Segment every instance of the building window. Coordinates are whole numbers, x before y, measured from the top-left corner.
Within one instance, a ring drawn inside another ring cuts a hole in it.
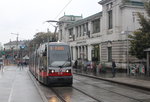
[[[73,17],[75,16],[71,17],[71,21],[75,21],[75,17]]]
[[[78,33],[79,35],[78,27],[77,25],[76,30],[76,34],[77,38],[79,36]]]
[[[100,61],[99,52],[99,45],[93,45],[92,56],[92,61]]]
[[[88,32],[88,23],[84,24],[86,25],[86,32]]]
[[[144,3],[139,1],[128,0],[124,0],[121,2],[125,5],[129,5],[140,6],[144,6]]]
[[[100,32],[100,19],[95,19],[97,20],[92,21],[93,27],[93,33],[96,33]]]
[[[108,10],[112,9],[113,5],[112,1],[111,3],[110,3],[106,5],[107,9]]]
[[[86,24],[83,24],[83,36],[87,35],[86,34]]]
[[[112,29],[113,25],[113,19],[112,14],[112,10],[108,11],[108,29]]]
[[[108,62],[111,62],[112,60],[112,47],[108,47]]]
[[[73,36],[73,28],[69,29],[69,38],[72,38]]]
[[[79,35],[81,38],[81,32],[82,34],[81,28],[81,24],[79,27]]]
[[[60,40],[62,40],[62,30],[60,30]]]

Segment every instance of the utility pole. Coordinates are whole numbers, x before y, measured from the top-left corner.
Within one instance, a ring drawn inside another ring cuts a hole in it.
[[[18,44],[18,38],[19,34],[17,33],[10,33],[17,36],[16,39],[16,46],[17,56],[18,58],[18,49],[19,51]]]
[[[128,29],[127,27],[127,31],[122,31],[121,34],[125,34],[126,36],[126,46],[127,50],[126,57],[126,63],[127,75],[130,75],[129,62],[129,37],[128,39],[129,33]]]

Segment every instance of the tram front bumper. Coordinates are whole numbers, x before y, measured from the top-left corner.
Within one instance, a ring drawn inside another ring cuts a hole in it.
[[[72,84],[73,82],[73,77],[71,76],[62,76],[64,77],[60,76],[52,76],[54,77],[50,76],[52,77],[48,77],[48,82],[49,86],[51,84]]]

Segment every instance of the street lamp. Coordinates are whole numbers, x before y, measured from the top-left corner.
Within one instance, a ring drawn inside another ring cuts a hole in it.
[[[126,43],[127,49],[127,56],[126,57],[127,63],[126,67],[127,71],[127,75],[131,74],[130,73],[129,64],[129,38],[128,40],[129,31],[122,31],[121,34],[125,34],[126,35],[127,45]]]

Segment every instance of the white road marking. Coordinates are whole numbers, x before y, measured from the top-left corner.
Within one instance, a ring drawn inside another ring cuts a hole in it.
[[[16,77],[16,73],[15,75],[15,77],[13,81],[13,82],[10,93],[8,100],[8,102],[11,102],[12,101],[12,97],[14,89],[15,81]]]

